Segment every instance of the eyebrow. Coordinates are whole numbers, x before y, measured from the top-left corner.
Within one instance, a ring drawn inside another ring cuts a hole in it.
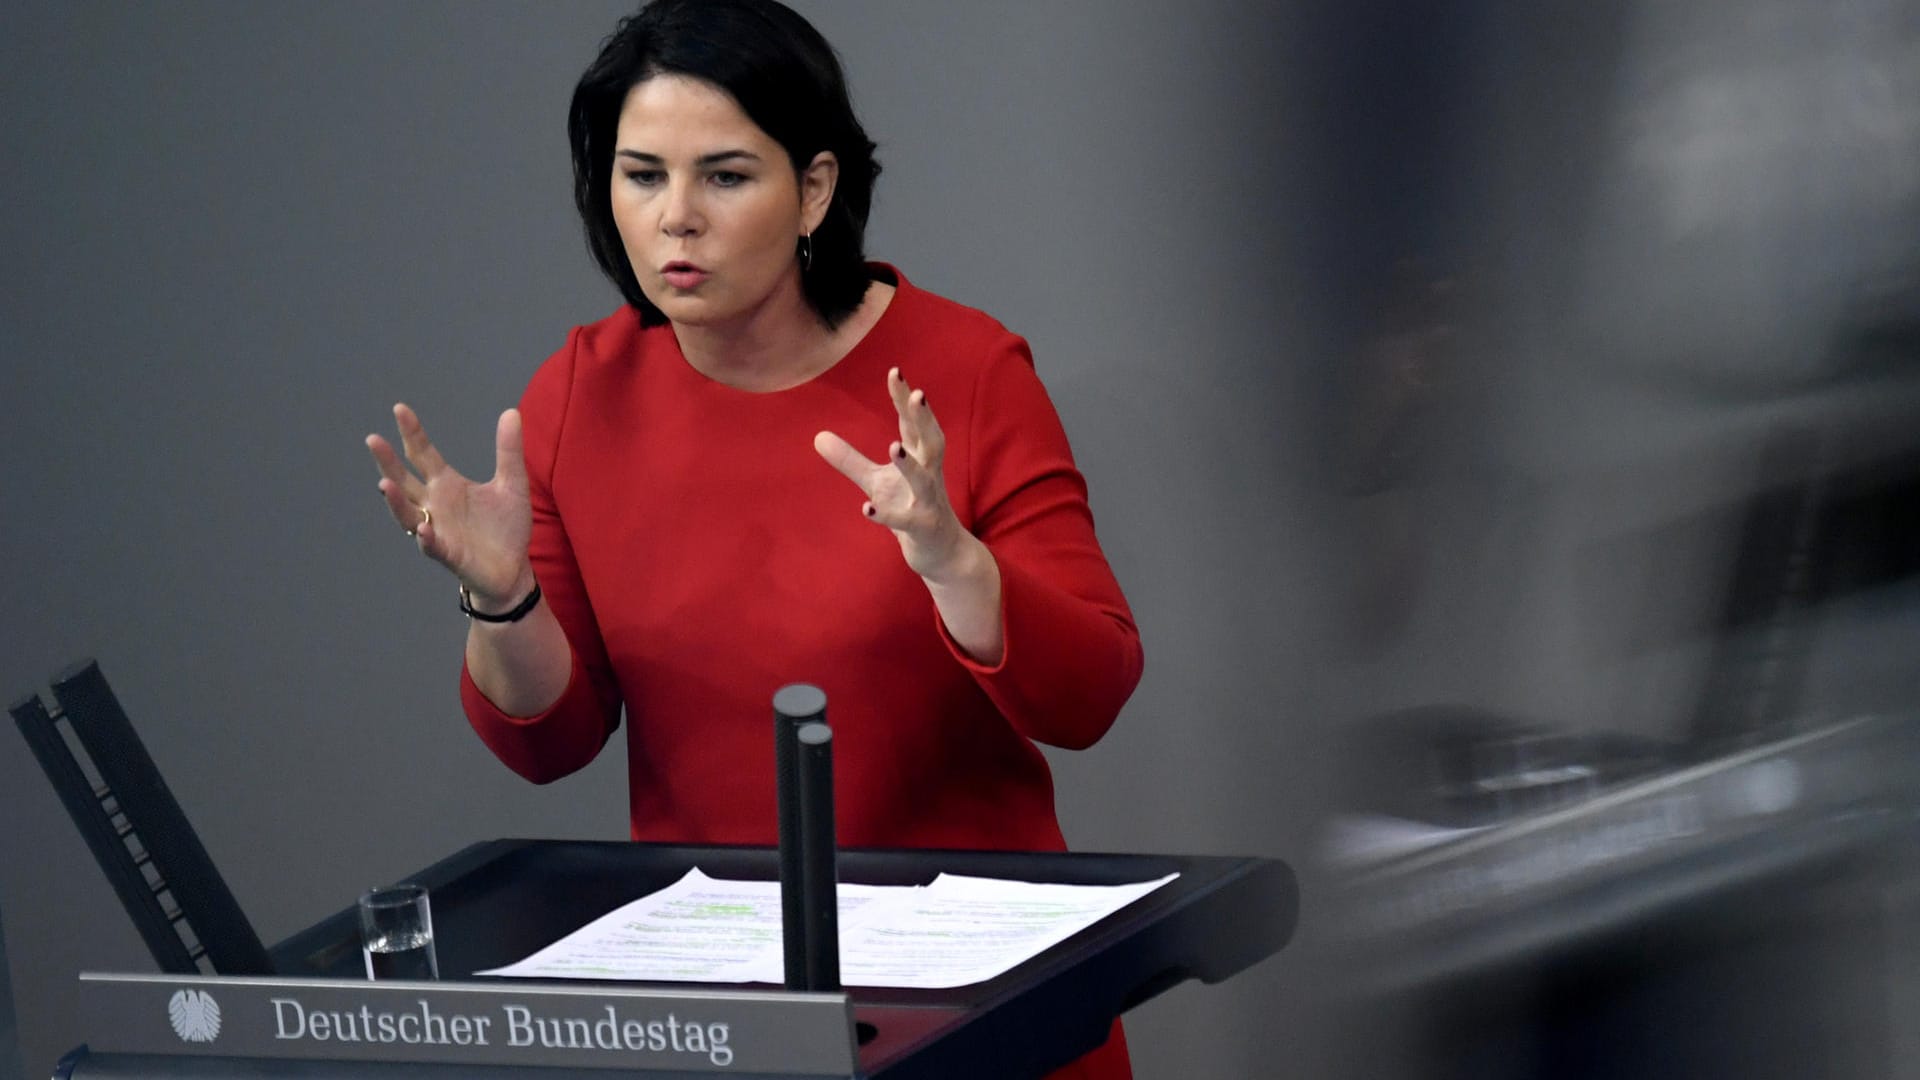
[[[744,149],[729,149],[703,155],[696,159],[696,166],[706,167],[734,160],[760,161],[759,156]],[[616,157],[623,157],[654,165],[665,165],[665,160],[657,155],[630,149],[621,149],[616,151]]]

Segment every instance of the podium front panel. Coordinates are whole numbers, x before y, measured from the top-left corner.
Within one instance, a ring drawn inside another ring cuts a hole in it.
[[[890,1080],[1039,1076],[1094,1049],[1106,1039],[1113,1018],[1183,980],[1220,981],[1281,949],[1291,937],[1298,910],[1293,873],[1278,860],[1225,857],[851,849],[839,853],[839,880],[870,885],[925,885],[942,873],[1038,882],[1102,885],[1133,883],[1178,873],[1177,879],[994,979],[953,989],[857,987],[845,991],[854,1023],[855,1075]],[[696,867],[713,878],[777,881],[778,853],[772,848],[570,841],[499,840],[477,844],[407,878],[432,890],[437,954],[443,979],[501,992],[586,992],[632,988],[670,996],[757,991],[776,997],[785,992],[770,986],[488,978],[473,974],[515,962],[610,911],[666,887]],[[71,1076],[454,1076],[442,1065],[390,1065],[419,1072],[370,1071],[372,1062],[261,1061],[237,1073],[234,1058],[88,1053],[68,1063]],[[277,971],[290,979],[336,979],[365,988],[356,912],[350,906],[272,948]],[[686,1070],[630,1073],[652,1077],[713,1075]],[[460,1074],[477,1076],[492,1066],[474,1062]],[[672,1070],[672,1062],[658,1061],[649,1068]]]

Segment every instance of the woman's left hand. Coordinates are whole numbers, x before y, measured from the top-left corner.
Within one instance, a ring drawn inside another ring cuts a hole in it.
[[[816,434],[815,451],[867,494],[862,510],[868,518],[891,529],[910,568],[922,578],[953,641],[977,662],[995,666],[1003,660],[1005,647],[1000,568],[986,544],[963,527],[951,505],[943,479],[944,437],[922,390],[911,390],[897,368],[888,371],[888,391],[899,418],[900,439],[889,446],[887,462],[873,462],[831,431]]]
[[[861,489],[868,499],[861,511],[871,520],[892,529],[910,568],[930,582],[940,583],[963,571],[979,541],[962,526],[945,491],[943,472],[944,436],[922,390],[910,388],[897,367],[888,372],[887,388],[898,415],[900,438],[889,446],[887,462],[871,461],[836,433],[823,431],[814,438],[815,449],[827,462]]]

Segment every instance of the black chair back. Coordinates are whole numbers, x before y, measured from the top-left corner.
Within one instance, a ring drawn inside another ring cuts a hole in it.
[[[36,694],[10,707],[12,716],[162,971],[171,974],[271,975],[273,962],[164,780],[95,662],[87,659],[55,677],[52,686],[58,709],[50,713]],[[79,743],[80,754],[57,725],[63,718]],[[99,779],[88,778],[87,764]]]

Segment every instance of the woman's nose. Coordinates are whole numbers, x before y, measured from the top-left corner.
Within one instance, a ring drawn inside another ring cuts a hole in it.
[[[661,228],[664,234],[677,237],[699,233],[704,223],[698,204],[697,191],[692,184],[668,183],[662,207]]]

